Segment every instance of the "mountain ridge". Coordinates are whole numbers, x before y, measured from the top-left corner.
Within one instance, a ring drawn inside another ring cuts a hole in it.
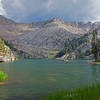
[[[6,25],[6,21],[3,20],[4,23],[5,21],[5,24],[0,23],[0,37],[1,37],[5,40],[6,40],[9,45],[12,45],[12,48],[18,50],[18,52],[23,52],[21,56],[26,54],[30,56],[30,58],[50,58],[54,57],[61,51],[66,48],[65,45],[70,43],[70,41],[76,40],[80,38],[86,34],[87,34],[93,31],[95,28],[100,29],[100,23],[94,22],[96,23],[86,22],[88,23],[80,22],[67,22],[61,21],[61,20],[57,18],[53,18],[52,20],[48,20],[43,22],[21,23],[17,23],[5,18],[2,19],[4,19],[8,20]],[[1,18],[3,17],[4,16],[0,17]],[[0,20],[1,22],[2,20],[0,19]],[[10,23],[11,22],[13,23]],[[90,43],[89,44],[90,46]]]

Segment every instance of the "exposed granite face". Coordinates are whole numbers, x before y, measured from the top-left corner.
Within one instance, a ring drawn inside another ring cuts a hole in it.
[[[85,35],[85,34],[90,32],[94,29],[96,28],[100,29],[100,23],[82,22],[64,22],[57,18],[51,19],[53,20],[48,20],[43,22],[31,23],[23,24],[25,23],[17,23],[13,21],[2,16],[0,16],[0,36],[5,40],[6,40],[9,45],[19,56],[31,58],[48,58],[52,56],[53,57],[60,51],[64,49],[67,46],[64,46],[70,42],[68,41],[73,41],[74,39],[78,39]],[[74,52],[75,53],[77,53],[77,48],[81,47],[83,52],[84,51],[85,51],[91,47],[90,41],[89,40],[87,44],[87,42],[83,42],[79,47],[78,46]],[[87,39],[87,40],[90,39],[90,34]]]
[[[10,48],[6,45],[5,46],[4,40],[0,38],[0,62],[8,62],[16,60],[15,59],[15,57]]]

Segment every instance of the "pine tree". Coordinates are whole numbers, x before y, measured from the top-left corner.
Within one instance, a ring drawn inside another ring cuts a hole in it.
[[[91,43],[92,47],[92,52],[94,56],[95,61],[97,61],[99,53],[99,48],[97,36],[98,35],[98,31],[96,30],[95,29],[92,33],[92,39]]]

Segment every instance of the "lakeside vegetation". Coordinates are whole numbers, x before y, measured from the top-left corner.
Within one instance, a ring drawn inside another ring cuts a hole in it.
[[[41,100],[100,100],[100,84],[95,84],[97,85],[88,86],[90,87],[78,88],[73,90],[72,88],[72,90],[60,91],[54,93],[50,93],[47,97],[42,98]]]
[[[5,72],[1,71],[0,72],[0,82],[4,82],[7,78],[7,74]]]

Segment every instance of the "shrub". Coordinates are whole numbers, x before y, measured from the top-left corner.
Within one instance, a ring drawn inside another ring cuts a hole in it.
[[[7,74],[5,72],[1,71],[0,72],[0,82],[2,82],[6,80],[7,76]]]
[[[100,59],[96,59],[96,62],[100,62]]]

